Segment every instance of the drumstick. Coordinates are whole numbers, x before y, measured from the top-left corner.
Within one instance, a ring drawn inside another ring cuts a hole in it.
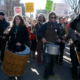
[[[48,42],[45,43],[53,44],[54,44],[54,43],[46,41]]]

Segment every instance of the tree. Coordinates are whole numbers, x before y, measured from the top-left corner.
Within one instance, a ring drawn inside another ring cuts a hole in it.
[[[7,17],[12,17],[14,13],[14,7],[15,5],[19,5],[19,1],[21,0],[5,0],[5,13]]]
[[[17,6],[21,6],[22,8],[22,15],[25,15],[25,9],[24,4],[20,3],[20,0],[5,0],[5,13],[7,17],[13,17],[14,15],[14,7]]]
[[[65,2],[69,4],[71,8],[71,10],[75,10],[76,6],[77,7],[79,0],[65,0]]]

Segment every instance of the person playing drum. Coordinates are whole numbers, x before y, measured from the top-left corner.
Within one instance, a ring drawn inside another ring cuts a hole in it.
[[[29,34],[26,26],[24,20],[20,15],[16,15],[13,20],[12,22],[11,29],[9,33],[10,34],[6,34],[8,35],[4,37],[9,38],[8,43],[8,49],[13,52],[15,53],[16,52],[21,50],[22,49],[22,45],[26,44],[27,41],[29,41]]]
[[[41,39],[43,43],[46,43],[47,41],[55,44],[57,41],[60,42],[62,41],[60,40],[61,34],[59,26],[57,22],[56,21],[56,14],[53,12],[52,11],[49,15],[49,21],[43,24],[37,31],[37,37],[38,35]],[[50,78],[49,77],[49,75],[53,75],[55,73],[53,72],[54,62],[57,60],[55,58],[56,56],[44,53],[46,54],[44,54],[45,60],[45,69],[43,78],[46,79]]]

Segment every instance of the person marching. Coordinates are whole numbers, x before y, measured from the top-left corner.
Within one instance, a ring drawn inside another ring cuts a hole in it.
[[[37,21],[35,20],[32,21],[32,22],[31,35],[31,53],[33,58],[37,58],[35,56],[36,47],[37,47],[36,37],[35,30],[35,26]]]
[[[64,19],[64,23],[66,26],[68,31],[69,28],[68,19],[66,16]]]
[[[57,42],[61,42],[60,37],[61,39],[61,34],[59,26],[57,22],[56,21],[56,14],[53,12],[52,11],[49,15],[49,21],[45,23],[39,28],[37,32],[37,36],[41,38],[39,39],[41,39],[43,43],[46,43],[47,41],[55,44]],[[56,61],[56,56],[55,55],[51,55],[46,53],[44,53],[45,61],[45,67],[44,74],[43,78],[46,79],[50,78],[49,77],[49,75],[53,75],[54,74],[53,70],[54,66],[54,64]],[[57,35],[58,35],[58,36],[57,37]]]
[[[80,80],[80,72],[79,72],[79,76],[77,71],[77,66],[78,66],[78,59],[77,59],[76,51],[78,52],[80,52],[80,14],[76,18],[73,19],[70,24],[69,31],[68,31],[68,35],[67,34],[68,38],[71,38],[73,43],[70,45],[70,55],[71,55],[71,61],[72,61],[72,71],[71,72],[72,72],[72,77],[74,80]],[[75,52],[75,45],[77,48]],[[77,53],[78,54],[78,53]],[[80,56],[79,57],[80,57]]]
[[[28,30],[29,36],[29,41],[26,42],[26,44],[30,49],[31,45],[31,36],[30,27],[28,23],[28,20],[24,17],[22,18],[25,20],[26,26]]]
[[[8,37],[10,37],[9,41],[8,42],[9,49],[14,49],[15,51],[15,46],[19,46],[24,45],[28,40],[29,42],[29,34],[27,28],[23,19],[20,15],[16,15],[13,20],[12,24],[11,28],[12,27],[8,35]]]
[[[0,12],[0,44],[1,56],[1,62],[3,62],[5,52],[6,40],[4,36],[6,34],[4,32],[6,29],[10,24],[6,21],[4,16],[6,15],[2,12]]]
[[[60,55],[59,62],[62,66],[63,62],[63,57],[65,46],[65,41],[64,43],[66,36],[67,32],[67,28],[63,21],[63,18],[61,16],[59,19],[59,25],[61,32],[61,42],[57,44],[60,45]],[[58,58],[57,61],[58,63]]]
[[[38,35],[37,38],[37,65],[39,66],[45,61],[41,59],[41,56],[43,56],[43,44],[40,38],[39,37]],[[37,31],[42,25],[45,21],[45,18],[43,14],[39,14],[38,21],[38,22],[35,26],[35,32],[37,32]]]
[[[21,51],[23,45],[25,45],[28,40],[29,42],[29,34],[26,26],[24,20],[20,15],[16,15],[13,20],[12,22],[11,29],[9,33],[10,34],[8,34],[4,37],[8,39],[8,50],[13,52],[13,53]],[[13,77],[8,77],[11,78]]]

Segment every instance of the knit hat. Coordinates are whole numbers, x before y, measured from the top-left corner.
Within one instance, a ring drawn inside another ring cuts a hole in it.
[[[41,13],[37,16],[40,17],[44,17],[44,15],[45,14]]]
[[[2,12],[0,12],[0,15],[4,16],[5,14]]]

